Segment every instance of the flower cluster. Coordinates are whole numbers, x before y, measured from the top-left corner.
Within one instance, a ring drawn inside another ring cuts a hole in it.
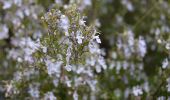
[[[97,90],[96,89],[97,80],[95,78],[96,76],[94,72],[95,71],[98,73],[107,68],[106,65],[104,58],[103,52],[99,47],[99,43],[101,43],[101,41],[98,35],[96,34],[99,34],[94,27],[90,26],[90,27],[86,26],[85,22],[83,18],[84,18],[78,11],[75,6],[68,6],[62,11],[53,9],[46,14],[42,18],[47,25],[49,29],[49,34],[43,38],[41,40],[42,46],[47,47],[47,53],[46,53],[42,55],[46,66],[48,75],[52,78],[53,78],[54,84],[59,84],[58,82],[65,84],[67,87],[71,87],[73,90],[77,91],[79,86],[84,86],[88,85],[91,89],[93,91]],[[74,74],[74,77],[70,77],[71,74]],[[74,91],[73,96],[75,99],[75,93]],[[57,38],[53,38],[51,37],[59,37]]]

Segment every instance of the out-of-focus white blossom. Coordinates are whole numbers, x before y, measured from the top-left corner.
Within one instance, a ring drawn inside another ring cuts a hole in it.
[[[34,42],[31,38],[27,37],[29,38],[22,38],[20,42],[20,46],[22,47],[26,47],[27,49],[27,47],[31,49],[30,51],[36,52],[35,51],[36,49],[37,51],[40,46],[40,43],[38,42]]]
[[[100,27],[101,25],[100,21],[98,20],[100,19],[96,19],[95,22],[96,27]]]
[[[94,66],[96,62],[96,59],[93,57],[89,58],[87,58],[86,61],[86,63],[92,66]]]
[[[16,15],[22,19],[24,18],[24,15],[22,11],[21,10],[17,10],[16,13]]]
[[[97,80],[90,80],[92,81],[87,81],[87,82],[90,87],[92,91],[96,91],[96,88]]]
[[[21,38],[19,46],[22,48],[23,48],[24,56],[24,60],[29,62],[32,63],[33,61],[32,55],[35,51],[39,49],[40,45],[39,41],[37,42],[33,41],[32,39],[28,37],[29,38]]]
[[[67,47],[66,60],[67,65],[69,65],[70,61],[71,54],[72,48],[72,44],[69,44],[68,49]]]
[[[165,81],[167,81],[167,85],[166,85],[168,93],[169,91],[170,93],[170,78],[169,78]]]
[[[83,4],[88,6],[91,5],[91,0],[83,0]]]
[[[108,68],[107,67],[104,59],[101,55],[98,59],[98,62],[102,67],[104,69]]]
[[[149,84],[150,83],[146,82],[143,84],[143,88],[146,93],[148,93],[150,89]]]
[[[132,94],[133,92],[134,96],[138,96],[143,94],[143,93],[142,89],[138,86],[134,86],[136,87],[133,87]]]
[[[167,58],[165,59],[164,59],[162,63],[162,67],[163,69],[167,68],[169,63]]]
[[[61,15],[60,20],[58,26],[63,30],[61,31],[65,32],[65,35],[68,36],[69,36],[69,31],[68,33],[69,26],[70,26],[68,17],[64,15]]]
[[[23,62],[23,59],[20,57],[18,57],[17,60],[19,63]]]
[[[143,37],[140,36],[138,42],[138,51],[141,57],[144,57],[147,51],[146,43]]]
[[[35,68],[30,68],[32,69],[24,69],[22,73],[22,77],[23,75],[25,80],[30,80],[28,79],[32,78],[32,76],[36,75],[34,76],[39,75],[39,71],[34,69]]]
[[[45,93],[45,95],[44,100],[57,100],[57,99],[53,93],[54,92],[49,92]]]
[[[5,0],[3,3],[3,9],[7,9],[11,8],[12,4],[12,1]]]
[[[49,60],[47,60],[46,63],[48,73],[51,77],[54,73],[55,76],[59,77],[60,73],[60,68],[63,62],[59,61],[53,62]]]
[[[79,21],[79,25],[83,26],[87,26],[85,24],[86,20],[85,22],[84,19],[85,17],[81,18]]]
[[[21,6],[23,1],[21,0],[14,0],[14,4],[18,5],[16,6]]]
[[[42,47],[43,53],[47,53],[47,47],[43,46],[45,47]]]
[[[18,81],[22,79],[22,73],[18,71],[16,72],[15,72],[14,76],[14,80]]]
[[[99,73],[101,72],[101,67],[98,65],[96,65],[95,68],[96,68],[96,72]]]
[[[124,7],[125,5],[128,10],[129,11],[133,11],[134,9],[134,8],[131,2],[129,1],[131,0],[122,0],[122,5],[123,3]]]
[[[81,3],[79,7],[79,10],[82,11],[83,11],[83,8],[84,10],[87,6],[91,6],[92,5],[92,1],[90,0],[82,0],[80,1]]]
[[[11,58],[15,60],[20,56],[22,55],[19,53],[21,51],[17,49],[12,48],[14,49],[12,49],[9,51],[8,52],[8,56],[7,57],[8,59]]]
[[[156,99],[159,100],[167,100],[165,96],[160,96]]]
[[[73,95],[73,99],[75,100],[78,100],[78,96],[77,91],[74,91]]]
[[[59,4],[57,5],[62,5],[63,3],[63,1],[61,0],[55,0],[55,3]]]
[[[83,37],[81,32],[79,31],[76,32],[76,37],[78,44],[82,44],[82,39],[85,37]]]
[[[0,40],[3,39],[5,39],[9,37],[8,31],[9,31],[8,27],[5,25],[0,25]]]
[[[29,91],[28,92],[31,96],[31,97],[35,98],[39,98],[40,97],[40,93],[38,84],[33,84],[35,85],[31,84],[29,87]]]
[[[53,79],[53,83],[55,87],[57,87],[59,83],[59,79]]]
[[[70,65],[66,65],[65,68],[67,71],[71,71],[72,70],[72,66]]]
[[[159,39],[156,41],[160,44],[163,42],[161,41],[163,40]]]
[[[79,78],[75,77],[74,79],[75,83],[75,86],[78,87],[80,85],[84,84],[86,82],[84,82],[82,77],[77,77]]]
[[[72,85],[71,82],[73,81],[69,80],[69,79],[66,75],[65,77],[65,84],[69,87],[73,86]]]
[[[167,87],[167,91],[170,92],[170,83],[168,83],[166,87]]]
[[[167,43],[165,46],[167,50],[170,50],[170,43]]]
[[[11,83],[9,84],[7,84],[6,87],[6,92],[5,96],[8,97],[9,95],[10,94],[11,94],[13,86]]]
[[[128,43],[131,49],[133,47],[135,42],[134,41],[134,33],[130,30],[128,30],[126,34],[128,39]]]
[[[91,54],[96,53],[100,53],[100,49],[99,49],[97,44],[93,42],[90,42],[88,46],[89,48],[90,53],[93,53]]]
[[[92,38],[95,39],[97,43],[101,43],[101,41],[99,37],[99,35],[95,36]]]

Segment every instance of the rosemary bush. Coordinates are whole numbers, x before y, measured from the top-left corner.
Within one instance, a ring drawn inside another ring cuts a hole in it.
[[[146,100],[169,100],[170,90],[170,76],[169,60],[170,42],[169,38],[170,28],[169,18],[170,12],[170,2],[165,0],[143,0],[139,1],[135,0],[45,0],[0,0],[0,100],[83,100]]]

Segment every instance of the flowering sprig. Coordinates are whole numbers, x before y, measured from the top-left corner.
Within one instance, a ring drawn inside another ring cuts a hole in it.
[[[42,17],[43,25],[48,28],[48,33],[41,38],[36,41],[38,42],[34,42],[29,38],[25,38],[21,39],[21,47],[27,48],[24,54],[26,57],[24,61],[20,61],[20,65],[23,66],[21,72],[25,70],[37,69],[38,73],[31,73],[34,74],[32,77],[30,71],[29,73],[27,81],[32,80],[30,85],[44,81],[44,79],[48,80],[52,85],[52,89],[47,91],[40,88],[42,86],[38,85],[35,92],[31,92],[33,88],[28,87],[30,91],[28,92],[32,98],[42,98],[38,95],[42,94],[38,91],[43,91],[43,93],[47,93],[52,96],[57,98],[60,95],[56,95],[57,89],[62,84],[69,90],[74,98],[78,98],[78,92],[85,92],[85,91],[81,91],[80,87],[83,87],[87,89],[87,91],[95,92],[97,88],[97,81],[95,72],[99,73],[103,70],[107,68],[103,55],[103,51],[99,47],[99,43],[101,43],[98,32],[96,31],[95,26],[87,26],[85,22],[84,18],[76,7],[75,5],[69,5],[62,10],[57,9],[53,9],[48,12]],[[22,84],[24,82],[19,80],[16,84]],[[46,82],[44,82],[40,85],[47,86]],[[22,75],[21,79],[27,77],[24,75]],[[43,76],[41,80],[36,78]],[[22,88],[22,85],[18,85],[18,87]],[[49,76],[44,77],[44,74]],[[47,99],[47,94],[45,96]]]

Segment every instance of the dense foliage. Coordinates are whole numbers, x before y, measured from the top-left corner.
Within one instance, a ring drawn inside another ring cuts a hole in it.
[[[170,66],[169,68],[170,52],[170,1],[166,0],[0,0],[0,100],[73,100],[141,100],[165,100],[170,99]]]

